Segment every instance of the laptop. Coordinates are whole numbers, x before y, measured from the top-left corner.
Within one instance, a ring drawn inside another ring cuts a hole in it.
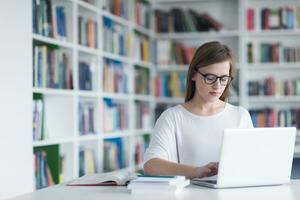
[[[195,178],[191,180],[192,184],[214,188],[249,187],[250,186],[278,185],[290,182],[295,142],[296,134],[297,131],[295,127],[286,127],[276,128],[262,128],[240,129],[224,129],[218,173],[215,180],[206,180],[206,178]]]

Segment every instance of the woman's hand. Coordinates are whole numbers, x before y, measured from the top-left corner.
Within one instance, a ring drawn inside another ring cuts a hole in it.
[[[196,177],[199,178],[208,177],[216,175],[218,172],[218,162],[212,162],[200,167],[196,167],[195,172],[196,172],[195,175],[195,179]]]

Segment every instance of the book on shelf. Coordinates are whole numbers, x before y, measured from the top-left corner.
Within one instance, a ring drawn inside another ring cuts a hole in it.
[[[294,107],[296,108],[283,109],[271,108],[253,109],[249,110],[252,120],[254,127],[288,127],[293,126],[298,128],[296,129],[300,129],[300,108]]]
[[[178,42],[174,42],[167,40],[159,40],[158,39],[156,48],[157,52],[157,64],[162,65],[168,65],[172,64],[183,65],[189,65],[192,60],[194,54],[196,50],[196,47],[195,47]]]
[[[44,188],[45,187],[59,183],[61,174],[60,168],[61,170],[61,164],[60,162],[61,160],[59,152],[59,145],[50,145],[46,146],[40,147],[35,147],[34,150],[34,165],[35,177],[36,189]]]
[[[157,75],[155,79],[155,87],[156,85],[155,95],[158,97],[184,97],[186,86],[186,72],[177,72],[173,71],[169,73],[162,73]]]
[[[284,80],[276,80],[273,76],[269,76],[264,79],[260,80],[253,80],[248,82],[248,95],[251,96],[258,96],[256,95],[265,96],[300,96],[300,79]]]
[[[81,46],[82,45],[92,48],[97,48],[97,23],[94,19],[81,16],[79,16],[78,19],[78,42]]]
[[[169,32],[191,32],[204,31],[208,31],[212,30],[219,31],[223,29],[223,25],[217,20],[209,14],[205,12],[203,13],[199,13],[191,9],[185,10],[178,8],[173,8],[169,11],[165,11],[157,9],[155,11],[155,24],[156,32],[162,32],[160,33]]]
[[[250,31],[254,30],[255,24],[255,20],[254,22],[255,18],[254,20],[255,13],[253,8],[249,8],[248,7],[246,16],[247,24],[247,30]]]
[[[150,94],[150,73],[149,69],[140,67],[136,65],[134,71],[134,82],[135,94],[151,95]]]
[[[94,150],[92,149],[91,149],[84,148],[79,151],[79,176],[82,176],[86,174],[92,174],[96,173],[96,163]]]
[[[116,172],[111,172],[94,174],[86,175],[79,178],[71,181],[66,184],[69,186],[122,186],[127,185],[129,181],[134,179],[138,176],[134,173],[133,173],[125,171],[114,171]]]
[[[43,95],[38,93],[34,93],[33,96],[33,141],[37,141],[45,139],[44,128],[44,117],[45,113],[44,104],[44,100]]]
[[[136,137],[135,142],[135,152],[134,156],[135,164],[137,165],[142,163],[143,161],[144,154],[146,150],[149,145],[150,139],[150,135],[148,134],[149,135],[145,135]]]
[[[66,39],[67,35],[67,31],[66,10],[65,6],[57,4],[50,0],[33,0],[32,7],[32,15],[33,29],[33,33],[34,33],[48,37],[52,37],[58,39]]]
[[[104,141],[103,147],[103,155],[104,153],[103,160],[104,165],[103,167],[105,172],[107,172],[121,169],[126,167],[128,162],[126,152],[124,146],[124,139],[122,138],[113,138],[109,139],[105,139]]]
[[[260,10],[260,17],[261,15],[260,21],[261,29],[264,30],[281,29],[292,30],[296,28],[297,23],[299,23],[299,21],[297,17],[299,14],[299,10],[291,7],[290,7],[267,8],[265,7]]]
[[[94,122],[96,120],[94,119],[95,109],[93,103],[87,102],[80,102],[79,105],[79,134],[82,135],[91,134],[96,134]]]
[[[103,19],[103,47],[104,51],[115,54],[123,56],[129,56],[131,47],[132,47],[131,40],[131,35],[129,32],[127,27],[119,24],[115,22],[112,19],[105,17]]]
[[[261,43],[255,42],[249,42],[247,45],[247,59],[249,63],[259,63],[257,62],[266,63],[281,63],[285,62],[289,63],[294,62],[300,62],[300,45],[288,45],[281,42],[259,42]]]
[[[190,184],[190,180],[188,180],[183,176],[146,176],[140,175],[142,176],[139,176],[135,179],[131,180],[127,187],[131,192],[133,194],[157,193],[164,194],[174,193],[175,194],[181,191],[182,189]]]
[[[48,44],[34,44],[34,52],[33,59],[34,57],[33,68],[33,73],[34,87],[46,88],[65,89],[73,89],[73,74],[71,64],[71,59],[70,52],[61,49],[57,46]]]
[[[79,64],[79,89],[82,90],[93,90],[93,79],[92,67],[89,63],[82,61],[80,61]]]
[[[123,103],[115,102],[115,100],[108,98],[104,98],[103,101],[102,105],[103,109],[103,129],[105,132],[109,132],[123,130],[127,130],[129,127],[129,111],[128,107],[126,103]]]
[[[144,27],[148,29],[150,28],[150,6],[148,1],[146,0],[136,0],[134,4],[134,15],[135,23]]]
[[[125,19],[129,19],[129,1],[131,0],[104,0],[102,4],[102,9],[107,11],[114,15],[121,17]]]

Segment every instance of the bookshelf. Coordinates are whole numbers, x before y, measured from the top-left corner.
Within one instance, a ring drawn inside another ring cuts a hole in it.
[[[184,102],[185,86],[185,77],[195,49],[205,42],[213,40],[219,40],[232,48],[236,56],[237,68],[239,69],[241,65],[241,55],[237,54],[242,44],[240,37],[240,23],[237,16],[241,16],[239,0],[221,1],[167,1],[157,0],[153,2],[154,18],[154,22],[157,53],[156,62],[156,78],[155,83],[156,89],[155,93],[156,111],[156,118],[165,109],[169,106]],[[217,32],[213,29],[220,29],[211,25],[195,24],[194,21],[203,21],[205,13],[219,23],[223,28]],[[230,103],[239,104],[240,100],[240,96],[238,96],[238,91],[234,91],[230,99]],[[181,22],[177,19],[177,15],[183,16],[185,22]],[[178,23],[184,23],[188,25],[182,26],[184,30],[180,30]],[[176,87],[169,88],[168,82]],[[170,25],[170,21],[174,21],[174,25]],[[205,31],[202,29],[211,29]],[[224,11],[227,15],[223,15]],[[239,85],[237,82],[235,85]]]
[[[203,1],[191,0],[193,1],[169,0],[157,0],[153,2],[156,45],[157,49],[156,70],[157,77],[155,82],[156,88],[155,96],[156,108],[156,119],[161,112],[170,106],[180,103],[184,101],[182,95],[177,95],[176,91],[172,91],[168,86],[168,81],[172,81],[172,73],[186,73],[189,62],[185,63],[174,58],[186,56],[188,59],[189,48],[198,47],[204,42],[214,40],[218,40],[230,46],[237,57],[236,60],[238,73],[237,82],[233,84],[232,96],[229,98],[229,102],[237,105],[241,105],[250,110],[253,118],[256,119],[259,112],[263,121],[259,123],[255,122],[255,126],[297,126],[298,128],[295,157],[299,157],[299,148],[300,144],[299,133],[299,93],[299,74],[300,69],[299,60],[299,44],[296,42],[299,40],[300,16],[300,5],[298,1],[273,1],[270,6],[270,1],[264,0],[260,1],[256,0]],[[210,31],[198,30],[197,25],[191,26],[187,16],[193,16],[191,10],[195,10],[205,19],[201,14],[206,13],[219,22],[222,28],[214,27],[210,27]],[[277,87],[281,88],[279,94],[274,88],[269,95],[251,95],[248,92],[254,88],[248,82],[258,82],[256,88],[260,88],[257,94],[260,94],[267,79],[271,88]],[[262,14],[261,13],[264,8],[269,8],[269,20],[264,19],[270,28],[261,28],[262,22]],[[176,19],[174,12],[178,15],[182,15],[186,22],[182,27],[178,27],[170,25],[170,21],[176,23]],[[261,54],[271,54],[270,52],[274,53],[276,61],[271,58],[264,58],[266,61],[261,62]],[[285,28],[279,28],[280,19],[279,15],[281,7],[286,17],[282,17]],[[187,55],[182,56],[178,51],[177,45],[182,46],[186,46],[184,51]],[[265,49],[273,46],[273,50],[260,50],[259,48],[261,43],[265,44]],[[273,116],[273,121],[279,121],[271,125],[267,123]],[[253,43],[252,47],[253,51],[249,53],[249,43]],[[266,112],[270,110],[274,112],[271,115]],[[180,13],[177,8],[184,12]],[[284,54],[279,51],[286,51]]]
[[[33,146],[35,165],[34,171],[37,189],[56,183],[67,181],[89,173],[101,172],[124,169],[133,171],[141,169],[141,165],[143,153],[149,142],[149,135],[154,122],[153,114],[154,106],[153,89],[154,69],[152,54],[154,34],[151,30],[151,4],[143,0],[104,1],[100,0],[66,0],[62,1],[50,0],[42,0],[32,2],[33,24],[32,38],[33,50],[33,64],[32,68],[33,76],[33,115],[34,133]],[[56,160],[55,164],[48,164],[52,159]]]

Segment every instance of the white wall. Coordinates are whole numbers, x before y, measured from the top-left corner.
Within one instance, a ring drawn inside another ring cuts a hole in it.
[[[31,0],[4,0],[0,2],[0,199],[13,196],[32,191],[33,187],[33,167],[31,141],[32,119],[32,107],[31,78],[32,74],[31,69],[31,47],[32,45],[30,37],[31,31]]]

